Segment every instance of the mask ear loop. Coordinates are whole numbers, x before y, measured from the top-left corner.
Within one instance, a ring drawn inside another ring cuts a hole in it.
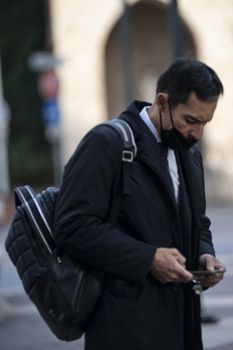
[[[171,112],[171,108],[169,100],[168,99],[169,112],[170,120],[173,128],[174,128],[174,124],[173,117]]]
[[[163,130],[162,118],[161,109],[159,108],[160,124],[160,129]]]
[[[170,119],[172,126],[173,129],[174,127],[174,123],[171,111],[171,107],[168,99],[167,103],[168,101],[169,113]],[[162,116],[161,109],[159,108],[160,124],[160,125],[161,130],[165,130],[163,128],[162,120]]]

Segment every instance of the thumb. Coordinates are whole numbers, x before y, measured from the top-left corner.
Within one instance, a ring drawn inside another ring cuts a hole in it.
[[[214,257],[210,256],[208,256],[206,262],[206,269],[209,271],[213,271],[215,270],[216,262]]]

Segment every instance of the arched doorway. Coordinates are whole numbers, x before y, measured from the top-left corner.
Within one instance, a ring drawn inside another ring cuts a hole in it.
[[[133,94],[136,99],[152,101],[154,97],[157,77],[171,61],[172,57],[172,47],[170,41],[170,37],[169,10],[168,6],[158,2],[153,3],[149,1],[141,1],[130,7],[131,44],[132,48],[131,56],[132,60],[133,84]],[[108,114],[110,118],[119,114],[120,111],[125,108],[130,101],[126,101],[125,96],[125,80],[123,75],[122,58],[122,49],[119,32],[119,20],[114,26],[108,38],[106,46],[105,55],[106,68],[105,72],[106,80],[106,88],[107,106]],[[196,50],[194,40],[186,25],[182,22],[184,46],[184,53],[196,58]]]

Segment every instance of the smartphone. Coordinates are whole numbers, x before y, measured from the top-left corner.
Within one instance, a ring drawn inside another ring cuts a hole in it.
[[[202,270],[190,271],[193,275],[195,277],[206,277],[214,275],[218,273],[224,273],[225,271],[221,269],[217,270],[211,271],[206,270]]]

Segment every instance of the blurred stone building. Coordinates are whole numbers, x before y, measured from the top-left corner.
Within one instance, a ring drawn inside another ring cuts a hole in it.
[[[124,68],[123,70],[121,23],[124,6],[124,0],[60,0],[50,0],[51,21],[54,50],[54,54],[64,59],[63,65],[59,67],[57,72],[61,85],[59,98],[62,115],[62,159],[64,165],[67,160],[84,134],[94,125],[119,114],[129,102],[126,97]],[[220,101],[213,121],[206,128],[202,144],[206,174],[207,195],[209,199],[223,201],[233,201],[233,116],[231,115],[233,107],[233,99],[231,95],[233,90],[233,0],[179,0],[179,8],[182,24],[184,53],[204,61],[216,70],[223,82],[225,89],[224,97]],[[135,99],[153,101],[157,77],[172,60],[172,50],[170,26],[170,0],[128,0],[130,15],[130,53],[132,60],[132,94]]]

